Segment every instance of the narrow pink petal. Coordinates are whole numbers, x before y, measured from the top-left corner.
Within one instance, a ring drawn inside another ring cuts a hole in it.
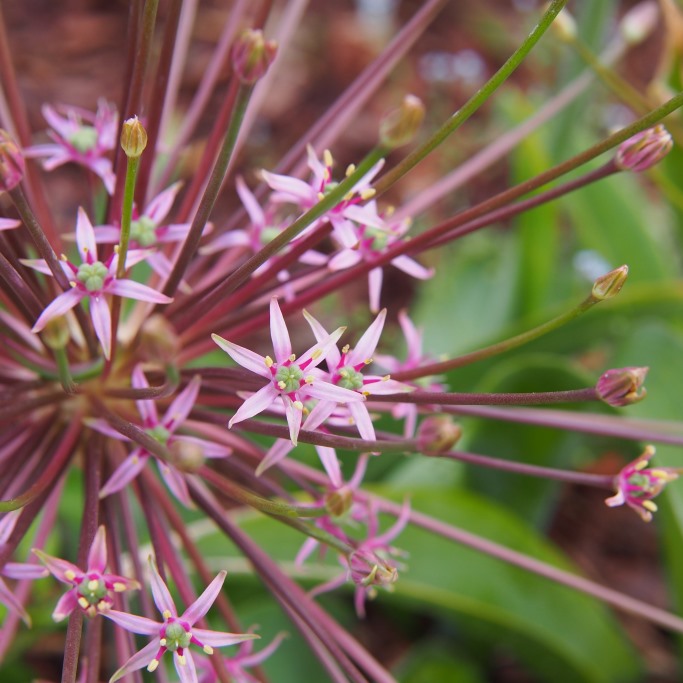
[[[255,475],[259,476],[269,468],[286,457],[293,447],[293,444],[289,441],[282,439],[277,439],[261,461],[255,471]]]
[[[22,511],[20,510],[15,510],[7,513],[0,518],[0,546],[4,545],[9,538]]]
[[[345,404],[352,402],[365,400],[364,396],[358,392],[340,387],[325,381],[315,381],[307,387],[309,394],[315,398],[324,399]]]
[[[320,542],[315,539],[309,537],[302,545],[300,549],[295,558],[295,566],[301,566],[305,561],[315,550],[318,546]]]
[[[321,400],[314,407],[308,415],[303,425],[304,430],[312,431],[316,429],[330,416],[337,406],[337,401]]]
[[[103,574],[106,568],[107,560],[106,531],[105,526],[101,525],[98,529],[92,543],[88,556],[88,572],[92,571],[96,571]]]
[[[43,562],[53,576],[60,581],[69,585],[73,585],[73,580],[66,577],[67,573],[74,577],[79,577],[83,575],[83,572],[80,568],[68,561],[48,555],[39,549],[33,549],[33,553]]]
[[[202,449],[204,458],[220,458],[225,457],[231,454],[232,450],[230,447],[202,438],[186,435],[175,435],[172,440],[193,444],[200,447]]]
[[[20,617],[26,624],[30,626],[31,622],[30,618],[28,614],[21,603],[14,594],[8,587],[2,579],[0,579],[0,603],[6,606],[9,610],[13,611],[20,616]]]
[[[426,268],[411,258],[405,255],[401,255],[391,260],[392,265],[415,278],[424,280],[429,279],[433,276],[435,272],[433,268]]]
[[[164,417],[163,422],[167,429],[173,432],[185,421],[193,407],[197,398],[201,382],[201,376],[195,375],[184,390],[179,394],[170,406]]]
[[[359,433],[363,439],[373,441],[376,439],[374,428],[367,408],[364,403],[349,403],[347,407],[354,419]]]
[[[41,112],[48,125],[61,135],[64,138],[68,137],[74,131],[75,125],[73,122],[57,113],[56,109],[45,103],[41,108]]]
[[[47,263],[44,259],[20,259],[20,262],[24,265],[46,275],[53,276],[53,274]],[[69,269],[69,272],[73,278],[73,274]]]
[[[302,419],[302,410],[295,407],[293,403],[288,397],[282,396],[282,399],[285,406],[285,413],[289,428],[291,442],[295,446],[297,445],[298,435],[300,430]]]
[[[407,393],[415,390],[415,387],[393,380],[373,375],[365,377],[366,382],[363,387],[363,391],[373,396],[376,395],[382,395],[398,393]],[[376,379],[380,381],[367,382],[366,381],[372,379]]]
[[[136,406],[146,426],[156,426],[159,422],[158,414],[155,402],[150,399],[140,399],[136,401]],[[143,370],[141,365],[139,364],[134,367],[131,377],[131,384],[134,389],[144,389],[149,388],[149,384]]]
[[[340,465],[334,448],[322,446],[317,446],[315,447],[321,462],[329,478],[332,485],[337,488],[341,487],[343,482]],[[360,404],[352,404],[356,406]]]
[[[157,226],[165,219],[169,212],[182,185],[182,181],[178,181],[163,191],[150,201],[145,210],[144,215],[151,219]]]
[[[362,260],[362,256],[359,251],[347,248],[338,252],[338,253],[331,257],[328,263],[328,269],[332,271],[344,270],[353,266],[360,262]]]
[[[348,483],[351,489],[354,490],[358,489],[366,472],[368,462],[370,457],[368,453],[364,453],[359,456],[353,476]]]
[[[217,575],[192,605],[189,606],[182,615],[181,619],[186,620],[191,626],[206,614],[218,596],[225,580],[227,572],[222,570]]]
[[[356,204],[351,204],[343,209],[343,215],[347,218],[352,220],[361,225],[369,226],[381,230],[387,230],[386,222],[379,216],[371,204],[363,206]]]
[[[51,616],[55,622],[60,622],[70,615],[73,611],[79,607],[78,602],[78,595],[75,589],[71,589],[64,594],[58,601]]]
[[[118,243],[120,239],[120,229],[114,226],[107,225],[98,226],[93,228],[96,241],[99,244]]]
[[[321,323],[304,309],[303,315],[311,328],[316,339],[319,343],[326,342],[330,336]],[[335,344],[327,346],[325,356],[329,367],[335,367],[340,363],[341,355]]]
[[[359,243],[359,235],[357,227],[352,221],[337,215],[330,216],[333,229],[333,235],[336,240],[345,250],[349,251],[353,250],[352,253],[357,253],[355,250]]]
[[[369,271],[368,276],[369,302],[370,311],[374,313],[379,312],[382,285],[383,279],[383,272],[382,268],[375,268]]]
[[[116,177],[112,169],[112,162],[107,158],[101,157],[103,158],[97,158],[86,164],[94,173],[100,177],[108,194],[112,195],[115,188]]]
[[[279,393],[272,384],[268,384],[261,389],[246,400],[231,419],[229,422],[229,427],[236,423],[252,417],[257,414],[270,407],[275,400]]]
[[[111,314],[107,303],[103,296],[90,296],[90,315],[93,322],[95,333],[102,346],[104,357],[109,360],[111,352]]]
[[[281,363],[291,356],[292,352],[291,342],[287,328],[276,297],[272,297],[270,303],[270,328],[275,358],[278,363]]]
[[[376,348],[383,329],[386,317],[386,309],[383,309],[362,336],[350,353],[348,359],[348,364],[353,365],[370,360]]]
[[[301,201],[309,203],[315,198],[315,192],[308,184],[299,179],[283,175],[272,173],[262,170],[261,174],[265,182],[269,185],[272,190],[288,195],[285,200],[294,203]]]
[[[99,497],[103,498],[121,490],[126,486],[141,472],[150,456],[140,449],[136,449],[119,465],[99,492]]]
[[[330,353],[334,354],[334,347],[337,341],[342,335],[346,329],[345,327],[339,327],[324,340],[318,343],[301,355],[297,362],[300,365],[310,360],[311,361],[306,370],[313,368],[327,358]]]
[[[235,180],[237,192],[249,216],[252,223],[253,224],[258,227],[263,227],[265,224],[265,218],[264,213],[260,205],[240,175]]]
[[[157,243],[167,243],[180,241],[185,239],[191,227],[191,223],[180,223],[182,224],[171,223],[163,226],[163,232],[158,236]],[[213,223],[210,222],[205,225],[202,235],[208,235],[212,230]]]
[[[183,652],[184,658],[181,660],[177,652],[173,652],[173,657],[174,665],[180,681],[180,683],[197,683],[198,679],[195,665],[191,651],[187,647]]]
[[[306,147],[307,153],[307,165],[317,179],[322,179],[327,174],[327,168],[319,159],[312,145],[308,143]]]
[[[31,331],[35,333],[40,332],[52,320],[63,315],[79,303],[84,296],[78,289],[72,289],[61,294],[54,299],[40,315],[33,327]]]
[[[401,310],[397,316],[407,344],[407,355],[406,360],[409,362],[416,362],[421,358],[422,352],[422,335],[409,318],[405,310]]]
[[[273,379],[268,368],[267,369],[265,358],[246,348],[228,341],[216,334],[211,335],[214,342],[229,355],[236,363],[257,374],[270,380]]]
[[[94,231],[93,227],[84,209],[79,206],[76,227],[76,239],[79,252],[83,261],[97,260],[97,248]]]
[[[150,554],[149,563],[151,571],[151,585],[154,601],[161,614],[166,618],[168,613],[174,617],[178,617],[175,605],[168,588],[159,574],[156,563]]]
[[[229,248],[237,246],[250,246],[250,239],[247,233],[242,230],[232,230],[219,236],[214,240],[200,249],[200,254],[211,254]]]
[[[138,670],[148,665],[154,658],[160,646],[160,638],[155,639],[131,657],[121,668],[116,671],[109,681],[109,683],[114,683],[130,673]],[[110,610],[104,614],[110,618],[113,610]]]
[[[409,521],[411,512],[409,503],[406,501],[403,505],[400,513],[395,523],[382,534],[368,541],[374,547],[379,547],[387,545],[400,534],[407,525]]]
[[[194,507],[187,485],[183,476],[178,470],[162,462],[157,460],[157,464],[161,475],[169,489],[173,494],[185,507],[190,508]]]
[[[36,564],[23,563],[7,562],[0,572],[5,577],[18,580],[26,580],[24,579],[34,580],[39,578],[43,578],[49,575],[49,571],[43,566]]]
[[[12,229],[20,226],[22,221],[17,220],[4,218],[0,218],[0,231]]]
[[[149,302],[165,304],[172,303],[173,299],[145,285],[126,279],[115,279],[109,286],[107,291],[120,296]]]
[[[274,638],[268,646],[256,653],[240,657],[240,663],[243,668],[253,667],[265,661],[277,648],[282,641],[288,634],[281,632]]]
[[[236,644],[250,640],[259,639],[259,635],[248,633],[241,634],[220,632],[204,629],[193,629],[193,633],[199,641],[212,647],[222,647]]]

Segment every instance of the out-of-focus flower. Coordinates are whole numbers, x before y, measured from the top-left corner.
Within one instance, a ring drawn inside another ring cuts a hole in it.
[[[652,513],[657,510],[657,505],[652,501],[663,489],[666,484],[678,478],[680,470],[672,468],[652,468],[648,467],[650,460],[655,453],[655,448],[651,445],[646,447],[642,455],[622,469],[615,479],[616,494],[604,501],[608,506],[613,507],[626,504],[637,512],[645,522],[649,522],[652,518]]]
[[[418,432],[418,442],[421,452],[426,455],[437,456],[451,449],[455,443],[459,440],[462,434],[462,429],[453,420],[451,416],[447,415],[431,415],[424,420],[420,425]]]
[[[237,39],[233,47],[232,56],[233,69],[241,81],[246,84],[253,84],[258,80],[263,77],[275,58],[277,50],[277,43],[271,40],[266,41],[261,30],[247,29]]]
[[[25,163],[24,158],[17,144],[7,131],[0,129],[0,191],[9,191],[15,188],[22,180],[25,172]]]
[[[157,441],[172,450],[175,445],[186,444],[199,448],[200,457],[213,458],[225,457],[231,453],[230,449],[220,444],[193,436],[175,434],[177,430],[187,418],[195,403],[201,382],[197,375],[174,400],[163,417],[159,418],[155,401],[145,399],[137,400],[136,404],[143,421],[142,426],[145,432]],[[152,454],[141,447],[136,447],[114,472],[99,492],[101,498],[121,490],[128,484],[142,471]],[[187,506],[191,506],[191,500],[182,470],[171,463],[155,458],[161,475],[169,488],[180,502]],[[114,439],[128,441],[129,439],[110,427],[105,420],[95,419],[87,421],[90,427]],[[140,365],[133,370],[131,383],[134,389],[142,389],[150,387]]]
[[[400,106],[386,115],[380,122],[380,142],[385,146],[392,149],[408,144],[415,136],[424,118],[425,108],[421,100],[416,96],[409,94],[404,97]]]
[[[323,380],[320,371],[316,372],[316,367],[332,350],[336,351],[335,343],[346,329],[341,327],[318,341],[315,345],[298,358],[293,354],[289,334],[277,300],[274,296],[270,303],[270,328],[275,358],[261,356],[250,350],[228,341],[213,333],[211,339],[237,363],[268,380],[268,384],[246,400],[229,422],[229,428],[235,423],[249,418],[267,409],[279,397],[284,406],[292,443],[296,445],[301,424],[305,401],[310,397],[328,401],[333,407],[339,403],[350,403],[364,400],[364,396],[348,389]]]
[[[45,170],[50,171],[68,162],[76,163],[89,169],[101,178],[108,193],[113,194],[115,181],[111,160],[105,156],[116,145],[118,116],[115,108],[103,99],[99,99],[96,114],[78,107],[62,105],[55,107],[44,105],[41,112],[52,129],[48,133],[55,143],[34,145],[25,150],[25,157],[43,159],[42,164]]]
[[[32,550],[46,566],[50,573],[60,581],[72,586],[59,600],[53,612],[52,616],[55,621],[61,621],[71,614],[78,607],[91,618],[100,613],[106,613],[113,605],[112,594],[140,588],[139,582],[118,575],[105,573],[107,563],[106,530],[104,526],[100,526],[93,540],[88,556],[87,569],[84,571],[70,562],[49,555],[37,549]]]
[[[625,141],[619,147],[615,159],[616,166],[622,170],[640,172],[647,170],[659,162],[669,153],[673,146],[673,138],[661,123],[653,127],[640,132]]]
[[[175,667],[182,683],[199,683],[192,654],[189,648],[190,644],[197,646],[209,655],[213,654],[213,648],[232,645],[256,638],[257,635],[249,633],[237,634],[194,628],[194,624],[205,616],[220,592],[226,576],[226,571],[221,571],[198,598],[179,616],[174,602],[168,588],[159,574],[154,560],[150,557],[152,595],[156,605],[163,617],[163,622],[156,622],[148,618],[114,610],[106,612],[107,617],[123,628],[137,634],[154,636],[153,640],[141,650],[132,656],[110,679],[110,683],[119,680],[129,673],[146,666],[148,671],[152,672],[156,670],[164,653],[168,650],[172,652]]]
[[[649,368],[645,367],[624,367],[626,368],[611,369],[602,374],[597,383],[596,389],[599,399],[612,406],[619,407],[633,404],[645,398],[647,392],[643,386]]]
[[[63,315],[84,299],[88,298],[95,333],[101,344],[105,358],[109,358],[111,350],[111,313],[104,295],[109,294],[156,303],[169,304],[172,299],[143,284],[127,279],[117,279],[118,254],[114,253],[105,263],[99,261],[94,231],[91,223],[84,210],[79,208],[76,229],[76,239],[82,263],[78,266],[63,258],[62,266],[73,288],[57,296],[44,310],[32,328],[33,333],[39,332],[53,319]],[[47,275],[53,275],[47,264],[43,259],[22,259],[22,263]],[[127,265],[131,265],[147,258],[147,253],[143,250],[128,251]]]
[[[14,580],[31,580],[48,576],[48,570],[38,564],[7,562],[0,570],[0,575]],[[18,614],[27,625],[31,625],[30,617],[14,593],[0,577],[0,603],[4,605],[10,610]],[[6,544],[15,526],[21,511],[17,510],[4,514],[0,519],[0,549]]]

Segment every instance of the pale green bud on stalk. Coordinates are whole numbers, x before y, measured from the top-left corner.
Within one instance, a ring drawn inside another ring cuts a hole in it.
[[[425,111],[424,103],[417,97],[408,93],[404,98],[400,106],[383,117],[381,121],[379,134],[380,142],[383,146],[391,149],[403,146],[412,141],[424,119]]]
[[[642,42],[651,35],[656,25],[659,18],[659,11],[657,3],[653,0],[647,0],[633,7],[623,17],[619,25],[619,31],[624,41],[630,46],[634,46]]]
[[[240,80],[246,84],[253,84],[263,76],[274,60],[278,44],[274,41],[265,41],[262,31],[250,29],[244,31],[236,41],[233,47],[232,57],[233,69]]]
[[[420,424],[417,437],[420,450],[424,455],[433,456],[438,456],[450,450],[460,438],[462,434],[462,430],[460,426],[456,424],[450,416],[446,415],[429,416]]]
[[[599,301],[603,301],[611,298],[617,295],[623,287],[628,275],[628,266],[624,265],[596,279],[592,289],[592,296]]]
[[[25,162],[22,154],[17,144],[7,131],[0,129],[0,191],[9,191],[15,188],[21,181],[25,172]]]
[[[136,159],[141,156],[147,145],[148,138],[146,130],[136,115],[123,122],[120,140],[121,147],[128,158]]]

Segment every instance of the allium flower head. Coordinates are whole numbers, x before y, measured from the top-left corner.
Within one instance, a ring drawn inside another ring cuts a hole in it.
[[[113,605],[112,594],[140,588],[139,582],[118,575],[105,573],[107,563],[106,530],[104,526],[100,526],[93,540],[88,557],[87,569],[84,571],[70,562],[49,555],[37,549],[33,551],[57,579],[72,586],[59,600],[53,612],[52,616],[55,621],[61,621],[71,614],[75,609],[79,608],[90,617],[107,612]]]
[[[85,299],[89,299],[90,313],[97,338],[101,344],[105,358],[109,358],[111,350],[111,313],[104,295],[109,294],[156,303],[170,303],[172,299],[156,291],[150,287],[128,279],[117,279],[116,274],[118,263],[118,254],[114,254],[104,262],[98,260],[98,252],[93,227],[84,210],[79,208],[76,229],[76,239],[82,262],[79,266],[62,257],[62,266],[73,288],[57,296],[40,315],[32,329],[34,333],[40,332],[52,320],[64,314]],[[53,274],[43,259],[33,260],[26,259],[21,262],[47,275]],[[140,249],[128,253],[127,265],[132,265],[146,258],[147,254]]]
[[[626,504],[637,512],[645,522],[649,522],[658,506],[652,501],[663,489],[666,484],[678,478],[679,470],[672,468],[652,468],[648,467],[650,460],[655,453],[655,448],[648,445],[642,455],[622,469],[615,479],[616,494],[604,501],[608,506],[613,507]]]
[[[318,342],[298,358],[293,354],[289,334],[276,297],[272,297],[270,304],[270,328],[275,358],[261,356],[250,350],[230,342],[215,334],[212,335],[213,341],[237,363],[268,380],[268,384],[246,400],[229,422],[229,426],[253,416],[269,408],[276,399],[280,398],[284,406],[292,443],[296,445],[306,399],[311,397],[327,401],[333,407],[340,403],[351,403],[363,401],[365,397],[353,391],[323,380],[315,367],[332,352],[335,343],[346,328],[340,327],[331,334],[318,337]]]
[[[130,658],[110,679],[110,683],[119,680],[129,673],[146,666],[148,671],[153,672],[158,668],[161,659],[166,651],[172,652],[175,668],[182,683],[199,683],[192,654],[189,648],[191,644],[197,646],[209,655],[213,654],[213,648],[232,645],[260,637],[252,633],[237,634],[194,628],[194,624],[205,616],[220,592],[226,576],[226,571],[221,571],[198,598],[180,616],[168,588],[159,574],[155,561],[150,556],[151,584],[153,599],[163,618],[161,622],[115,610],[107,611],[106,616],[120,626],[134,633],[155,637],[150,643]]]
[[[45,104],[42,109],[43,115],[52,129],[48,133],[55,143],[41,144],[30,147],[25,150],[26,157],[43,158],[42,166],[45,170],[50,171],[68,162],[73,162],[88,168],[102,179],[108,193],[113,194],[115,181],[111,160],[104,155],[114,148],[116,143],[118,115],[114,107],[100,98],[96,114],[80,108],[61,105],[54,107]]]

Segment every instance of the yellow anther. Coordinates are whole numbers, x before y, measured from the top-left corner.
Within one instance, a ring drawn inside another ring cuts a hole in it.
[[[635,464],[634,469],[639,470],[639,471],[647,467],[650,461],[646,460],[640,460],[639,462]]]
[[[270,368],[274,365],[274,361],[273,360],[270,356],[266,356],[264,360],[266,367]]]
[[[80,597],[79,597],[77,601],[81,608],[86,609],[90,606],[90,604],[86,598],[82,596]]]
[[[285,390],[287,385],[286,384],[283,380],[277,382],[278,389]]]
[[[303,403],[299,400],[297,400],[293,402],[293,406],[298,410],[303,411],[304,405],[303,407]]]
[[[325,196],[323,192],[319,192],[317,195],[318,200],[321,201],[325,198]]]
[[[73,581],[75,577],[75,573],[71,570],[66,570],[64,574],[65,578],[69,581]]]
[[[66,255],[62,253],[60,257],[61,260],[65,262],[69,261],[68,260]]]
[[[124,592],[127,588],[125,584],[121,582],[116,582],[113,584],[113,588],[115,592]]]
[[[147,668],[148,672],[153,672],[157,669],[159,664],[159,660],[157,659],[153,659],[150,663]]]
[[[295,354],[291,354],[288,358],[288,359],[290,362],[294,362],[296,359],[296,358]]]
[[[348,354],[350,349],[350,348],[349,344],[346,344],[342,349],[342,354]]]
[[[653,501],[649,500],[646,500],[642,502],[642,506],[648,510],[652,512],[654,512],[658,510],[657,506]]]
[[[165,647],[167,643],[167,639],[166,638],[162,638],[161,640],[160,638],[160,645],[164,647]]]
[[[392,216],[395,212],[395,206],[391,205],[389,205],[385,210],[385,216],[388,218]]]
[[[356,168],[355,164],[349,164],[347,168],[345,173],[346,177],[348,177],[354,173],[356,169]]]
[[[208,645],[204,645],[203,647],[203,651],[208,655],[212,655],[214,651],[212,647]]]
[[[313,375],[307,375],[304,380],[306,384],[311,384],[314,382],[315,378]]]
[[[388,381],[390,379],[390,375],[388,374],[384,376],[383,376],[381,380],[382,381]]]
[[[186,659],[184,655],[177,655],[177,659],[179,663],[179,664],[184,666],[186,663]]]
[[[360,194],[360,195],[363,200],[367,200],[370,199],[376,195],[376,190],[373,188],[367,188],[363,190],[362,190]]]
[[[312,360],[314,360],[318,358],[322,355],[322,350],[320,349],[316,349],[311,356]]]
[[[100,612],[105,612],[109,610],[110,609],[110,605],[107,601],[103,599],[98,602],[97,607],[97,611]]]
[[[333,158],[331,152],[327,149],[325,149],[323,153],[323,159],[325,166],[330,167],[333,165]]]
[[[171,618],[172,614],[169,610],[165,610],[161,613],[165,620]]]
[[[90,591],[93,591],[98,588],[99,584],[98,580],[93,579],[89,580],[87,586]]]
[[[368,359],[364,359],[364,361],[363,361],[365,365],[368,365],[372,363],[374,359],[372,358],[366,358]]]

